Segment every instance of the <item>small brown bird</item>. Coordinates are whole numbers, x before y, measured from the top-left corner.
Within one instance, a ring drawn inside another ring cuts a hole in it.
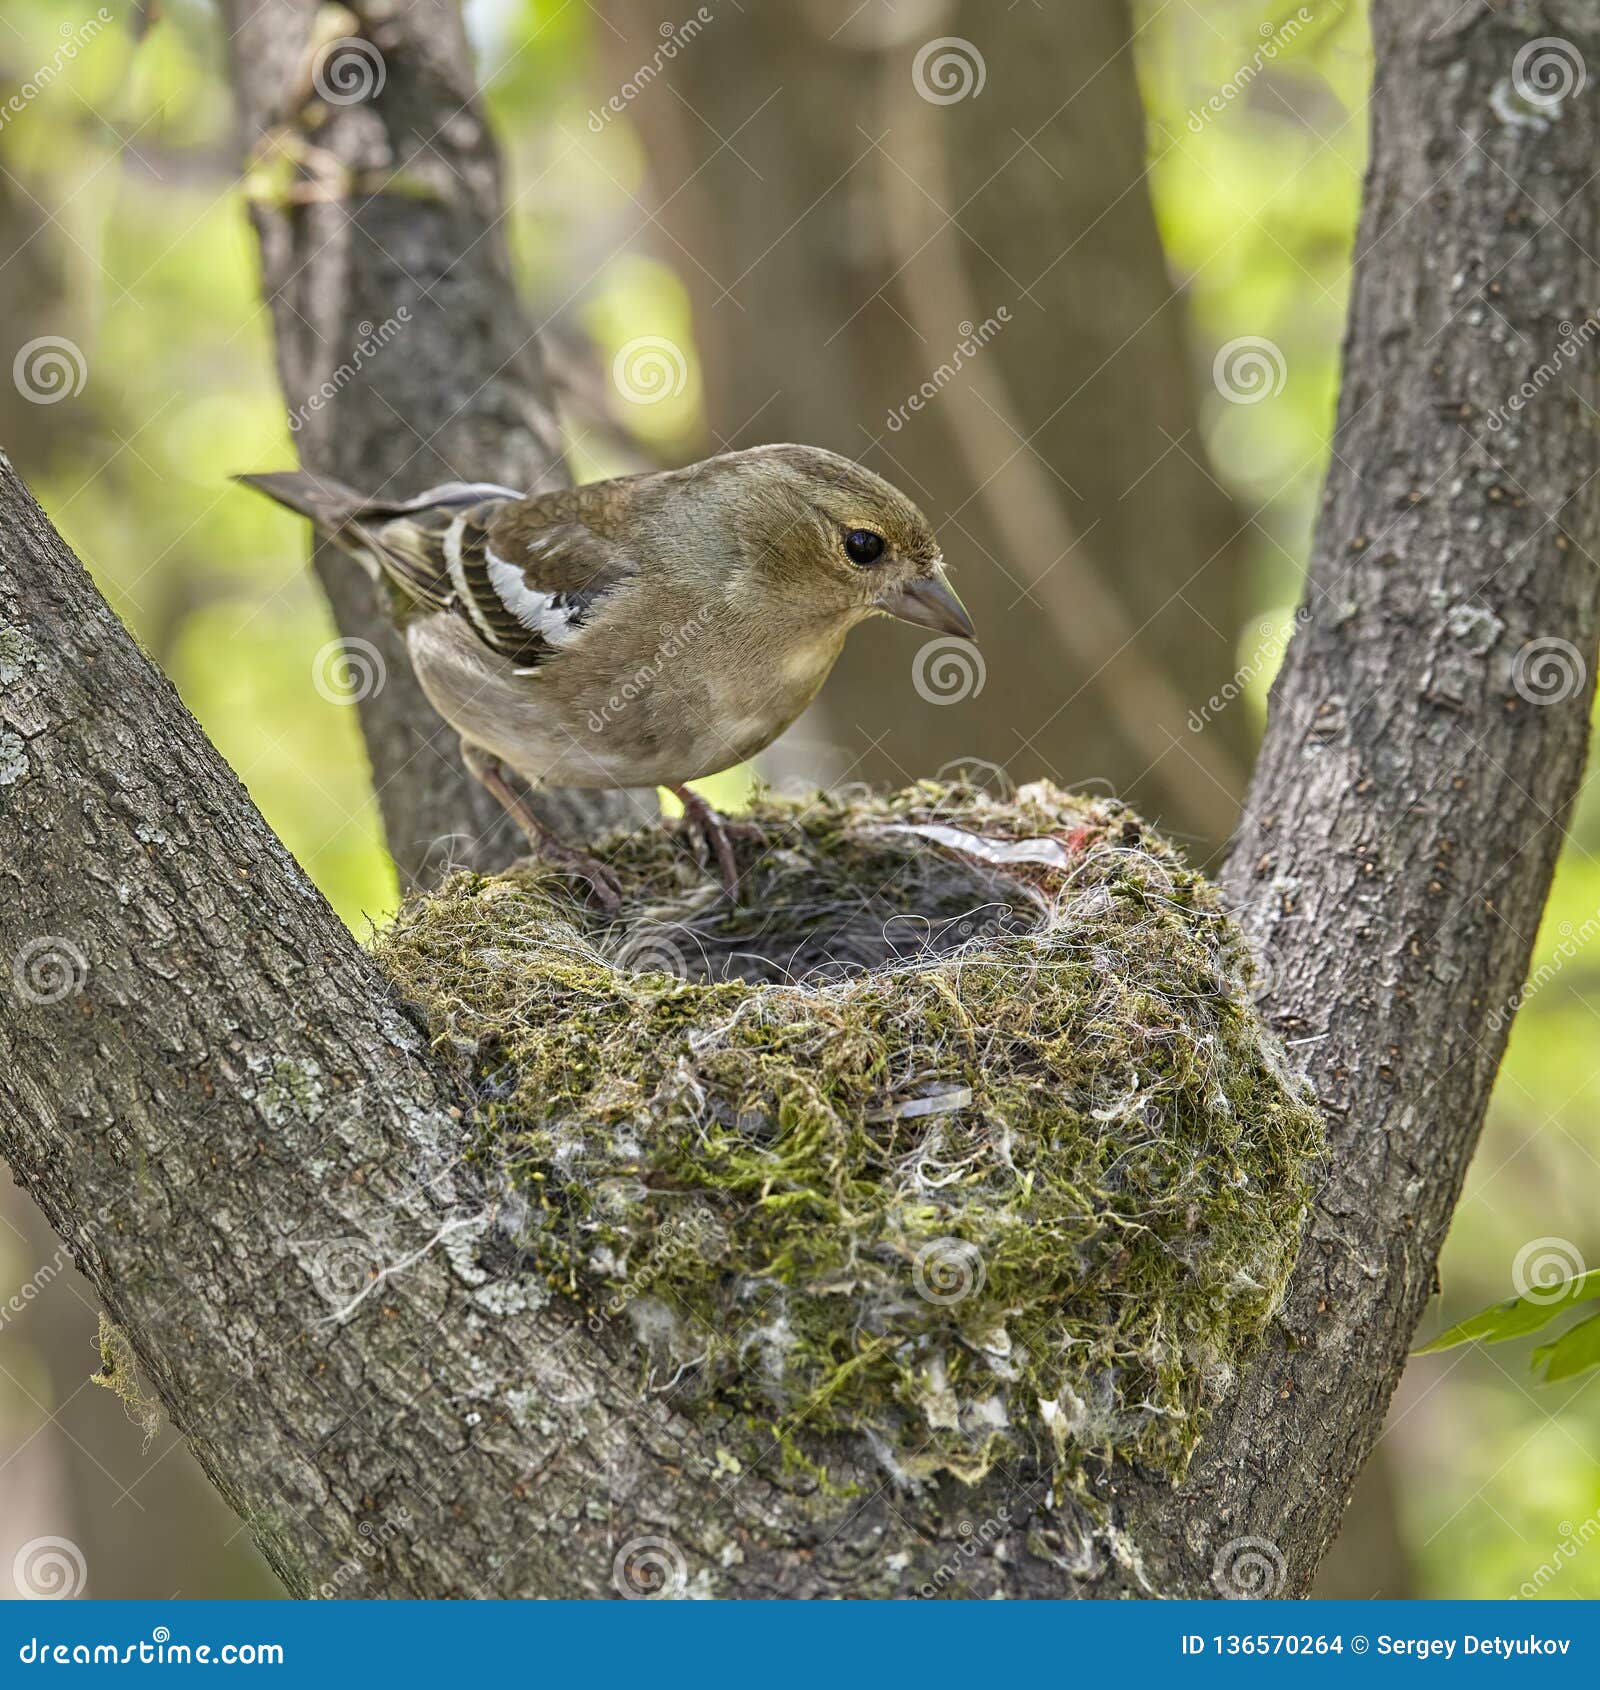
[[[514,817],[540,854],[590,884],[601,903],[614,908],[618,889],[605,867],[553,839],[506,780],[506,765],[530,782],[578,788],[663,786],[677,795],[718,862],[731,895],[738,879],[724,821],[684,783],[735,765],[767,747],[808,706],[830,671],[852,626],[879,613],[972,640],[974,626],[947,581],[940,548],[919,508],[886,481],[833,452],[796,445],[772,445],[720,455],[683,469],[627,476],[530,497],[492,484],[450,483],[404,500],[372,499],[304,471],[239,477],[295,511],[389,585],[423,692],[461,736],[466,764]]]

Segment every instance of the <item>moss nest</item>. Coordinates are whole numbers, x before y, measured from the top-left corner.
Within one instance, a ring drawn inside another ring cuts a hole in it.
[[[551,1288],[623,1328],[645,1384],[750,1429],[754,1443],[822,1472],[829,1438],[847,1434],[905,1484],[945,1472],[975,1481],[999,1459],[1037,1459],[1075,1490],[1094,1461],[1117,1456],[1180,1477],[1215,1401],[1274,1313],[1296,1253],[1321,1126],[1252,1006],[1250,957],[1212,887],[1122,805],[1037,784],[998,798],[973,785],[925,783],[898,794],[758,798],[738,843],[744,900],[732,907],[690,857],[678,827],[613,838],[600,851],[626,888],[623,917],[610,921],[533,868],[452,878],[436,895],[410,902],[376,946],[381,963],[461,1070],[477,1101],[471,1152],[527,1197],[517,1243]]]

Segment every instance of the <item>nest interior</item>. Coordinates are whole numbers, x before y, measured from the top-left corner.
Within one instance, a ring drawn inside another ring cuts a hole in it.
[[[744,899],[732,907],[691,858],[677,828],[616,837],[599,852],[625,884],[624,915],[609,921],[533,868],[452,878],[437,894],[408,903],[375,948],[475,1096],[472,1154],[521,1193],[516,1244],[551,1293],[618,1318],[646,1389],[671,1390],[815,1472],[828,1439],[847,1435],[910,1484],[943,1471],[974,1481],[1000,1459],[1026,1454],[1076,1489],[1093,1463],[1117,1456],[1180,1477],[1216,1398],[1275,1310],[1298,1247],[1320,1122],[1253,1008],[1248,950],[1209,884],[1122,805],[1037,784],[999,798],[959,781],[895,793],[757,799],[738,843]]]

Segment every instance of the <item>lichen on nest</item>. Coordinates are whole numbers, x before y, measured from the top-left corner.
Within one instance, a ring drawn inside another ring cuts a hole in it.
[[[1249,954],[1210,885],[1118,802],[1068,795],[1042,782],[1000,799],[960,783],[924,783],[901,794],[758,798],[739,848],[745,901],[730,907],[666,828],[616,838],[601,850],[628,894],[622,919],[611,923],[532,868],[452,878],[436,895],[408,903],[376,946],[381,963],[467,1078],[477,1100],[472,1154],[531,1197],[519,1244],[551,1285],[588,1309],[628,1315],[647,1386],[689,1396],[806,1465],[838,1434],[862,1440],[902,1484],[945,1471],[975,1481],[998,1459],[1035,1458],[1076,1491],[1092,1460],[1118,1456],[1178,1478],[1216,1398],[1275,1310],[1297,1249],[1320,1124],[1251,1006]]]

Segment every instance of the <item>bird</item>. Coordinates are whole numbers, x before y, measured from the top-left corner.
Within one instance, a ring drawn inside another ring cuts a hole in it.
[[[676,795],[734,899],[739,878],[726,820],[686,784],[745,761],[771,744],[816,697],[853,627],[872,616],[888,616],[962,640],[976,640],[974,625],[949,582],[942,551],[922,510],[892,484],[843,455],[802,444],[771,444],[722,453],[686,467],[632,474],[534,494],[487,482],[450,482],[402,499],[369,497],[311,470],[240,475],[237,479],[311,521],[314,530],[360,563],[386,589],[424,695],[460,737],[465,765],[516,821],[536,853],[615,912],[621,888],[605,865],[554,838],[513,786],[508,770],[528,784],[583,788],[664,788]]]

